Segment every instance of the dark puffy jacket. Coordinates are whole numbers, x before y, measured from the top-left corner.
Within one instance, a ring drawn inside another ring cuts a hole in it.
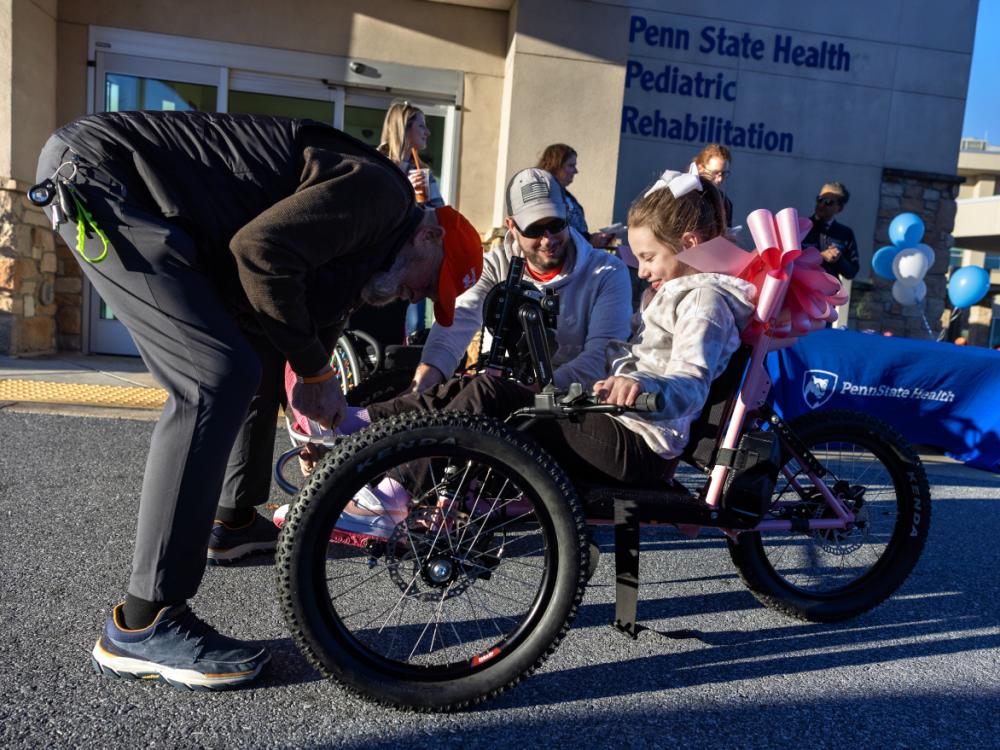
[[[363,143],[331,127],[311,121],[273,117],[186,112],[101,113],[76,120],[55,133],[83,160],[102,169],[126,186],[126,201],[175,221],[193,235],[206,266],[223,298],[243,325],[251,317],[300,374],[318,371],[329,358],[329,344],[358,300],[361,287],[377,270],[387,268],[423,217],[408,180],[394,164]]]

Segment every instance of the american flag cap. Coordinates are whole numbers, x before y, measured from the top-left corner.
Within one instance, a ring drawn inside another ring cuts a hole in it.
[[[540,220],[553,218],[566,219],[566,200],[562,188],[551,173],[537,168],[529,168],[517,172],[511,179],[507,188],[507,214],[517,226],[523,229]]]

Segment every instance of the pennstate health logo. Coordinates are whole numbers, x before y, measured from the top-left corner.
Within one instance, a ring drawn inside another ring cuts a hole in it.
[[[803,400],[810,409],[815,409],[821,406],[829,400],[835,392],[839,378],[837,374],[829,371],[814,369],[809,369],[804,374],[802,389]]]

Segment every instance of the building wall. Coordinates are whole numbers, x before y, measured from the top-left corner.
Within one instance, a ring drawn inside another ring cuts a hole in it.
[[[963,199],[991,197],[998,194],[998,186],[1000,186],[1000,147],[987,145],[982,142],[983,150],[963,150],[959,153],[958,166],[958,174],[965,178],[965,183],[961,185],[958,198]]]
[[[913,212],[921,217],[925,226],[923,241],[934,250],[935,261],[924,277],[927,290],[925,298],[921,304],[902,306],[894,300],[891,291],[893,283],[872,274],[871,281],[858,281],[853,284],[850,306],[850,327],[860,330],[886,331],[896,335],[935,340],[949,319],[944,315],[950,250],[956,211],[955,196],[961,177],[888,169],[883,173],[880,189],[880,199],[875,239],[877,246],[890,245],[889,228],[892,219],[902,212]]]
[[[644,117],[699,121],[711,117],[747,128],[763,122],[766,130],[789,135],[788,149],[735,146],[729,191],[734,202],[737,225],[753,208],[794,206],[808,215],[813,210],[813,198],[824,181],[840,180],[850,188],[852,199],[838,220],[852,227],[858,237],[864,279],[870,275],[870,258],[875,249],[883,168],[894,168],[953,175],[960,137],[977,10],[976,0],[939,3],[932,0],[842,0],[834,11],[818,3],[749,3],[738,0],[719,0],[708,7],[696,0],[621,2],[631,9],[628,33],[620,41],[629,56],[615,217],[622,218],[628,203],[666,167],[677,169],[687,164],[708,138],[645,134],[626,124],[631,110]],[[689,95],[667,82],[657,91],[656,78],[643,82],[639,71],[717,78],[734,85],[720,97]],[[820,58],[819,66],[778,54],[789,38],[793,47],[842,50],[848,54]],[[688,40],[663,34],[660,28],[687,31]]]
[[[11,167],[12,145],[12,123],[13,51],[13,8],[15,0],[0,0],[0,176],[9,177],[12,173]]]
[[[55,0],[0,0],[0,165],[0,351],[23,353],[51,352],[56,348],[56,321],[55,284],[58,265],[54,240],[44,215],[26,199],[25,191],[34,180],[37,155],[55,122],[55,68],[52,57],[56,39]]]
[[[600,2],[575,2],[571,0],[519,0],[512,16],[511,42],[505,66],[504,103],[500,120],[501,146],[496,172],[494,221],[498,223],[503,214],[503,191],[507,181],[517,170],[534,165],[547,144],[565,142],[577,151],[579,174],[569,189],[584,207],[590,227],[596,229],[611,223],[618,168],[619,131],[617,114],[620,110],[624,91],[624,51],[618,41],[626,31],[627,13],[624,8]]]
[[[977,0],[940,3],[935,0],[843,0],[835,13],[811,3],[720,1],[708,8],[697,0],[518,0],[506,10],[418,0],[296,0],[293,12],[268,0],[163,3],[155,0],[0,0],[0,177],[12,195],[4,198],[8,220],[0,229],[0,257],[22,261],[19,272],[0,273],[0,350],[11,337],[11,310],[54,309],[24,294],[48,294],[41,256],[50,251],[35,231],[42,217],[24,202],[23,192],[34,177],[34,160],[49,131],[87,111],[88,28],[100,26],[352,58],[368,62],[461,71],[464,89],[458,152],[458,206],[484,232],[501,222],[504,184],[515,170],[534,164],[542,149],[551,142],[567,142],[578,151],[580,172],[571,189],[586,209],[592,229],[622,218],[631,199],[665,167],[684,166],[702,143],[622,134],[626,106],[677,114],[715,115],[737,121],[764,121],[795,136],[795,147],[789,154],[737,148],[730,187],[738,217],[759,206],[796,206],[808,214],[816,188],[830,178],[847,182],[853,196],[841,219],[856,230],[862,254],[862,277],[869,275],[871,251],[879,245],[879,211],[886,212],[882,170],[895,167],[932,173],[953,173],[976,14]],[[797,44],[843,43],[851,52],[851,70],[819,70],[650,45],[631,37],[636,15],[662,26],[712,27],[772,40],[778,33],[793,36]],[[628,64],[637,60],[653,70],[688,67],[737,81],[739,94],[734,102],[699,101],[660,92],[639,92]],[[68,347],[80,339],[79,307],[71,309],[78,282],[69,253],[58,256],[55,282],[58,326],[48,339]]]
[[[68,121],[86,112],[86,56],[88,25],[95,25],[220,41],[419,66],[463,71],[468,99],[463,110],[460,156],[462,186],[483,185],[488,189],[464,189],[457,205],[479,227],[487,230],[492,220],[492,178],[481,184],[482,163],[496,164],[499,108],[508,30],[507,12],[408,0],[296,0],[294,12],[283,12],[270,0],[248,0],[240,2],[167,3],[149,0],[122,3],[115,0],[62,0],[59,5],[59,123]]]

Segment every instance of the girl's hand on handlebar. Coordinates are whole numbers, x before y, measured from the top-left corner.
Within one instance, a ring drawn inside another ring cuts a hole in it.
[[[339,382],[339,378],[333,377],[321,382],[313,383],[297,382],[291,391],[291,406],[308,418],[318,423],[325,428],[335,428],[346,415],[347,404]]]
[[[634,379],[624,376],[612,376],[594,383],[593,394],[602,402],[619,406],[632,407],[635,403],[637,397],[641,391],[640,383]]]

